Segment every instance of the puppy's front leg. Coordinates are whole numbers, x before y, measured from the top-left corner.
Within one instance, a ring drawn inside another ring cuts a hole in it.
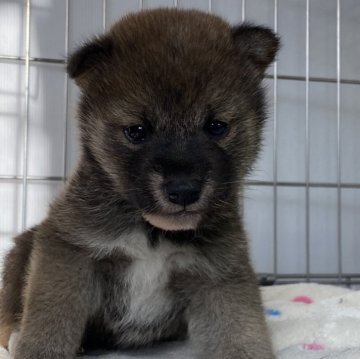
[[[89,260],[79,253],[80,250],[65,243],[53,241],[45,242],[38,241],[33,251],[27,285],[24,290],[24,311],[20,329],[19,341],[15,347],[14,359],[74,359],[81,344],[82,337],[88,316],[92,294],[92,285],[91,266]]]
[[[255,283],[250,283],[236,281],[232,282],[215,285],[200,286],[193,297],[188,311],[189,331],[191,341],[197,353],[197,358],[205,359],[273,359],[274,357],[266,327],[260,300],[258,289]]]

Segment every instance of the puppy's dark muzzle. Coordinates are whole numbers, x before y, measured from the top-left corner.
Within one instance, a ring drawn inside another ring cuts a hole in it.
[[[164,187],[165,194],[168,200],[173,203],[180,205],[184,207],[188,206],[198,201],[200,197],[202,184],[199,180],[191,179],[176,179],[167,182]]]

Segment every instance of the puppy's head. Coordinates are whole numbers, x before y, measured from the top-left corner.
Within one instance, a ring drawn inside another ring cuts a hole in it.
[[[85,45],[71,56],[68,66],[68,72],[81,88],[80,123],[83,148],[88,152],[111,178],[118,193],[138,208],[146,221],[159,228],[166,230],[181,230],[196,229],[204,218],[210,214],[219,215],[233,202],[242,180],[249,170],[258,152],[264,115],[264,103],[261,82],[266,68],[273,60],[278,49],[279,41],[272,31],[266,28],[244,25],[232,27],[218,17],[196,11],[160,10],[142,12],[126,17],[112,27],[110,32]]]

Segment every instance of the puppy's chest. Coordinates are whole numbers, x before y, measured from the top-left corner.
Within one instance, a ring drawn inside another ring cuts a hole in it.
[[[166,318],[170,318],[176,310],[175,308],[177,299],[170,288],[170,283],[173,272],[191,268],[194,262],[194,257],[192,253],[186,250],[182,249],[166,241],[162,241],[155,247],[150,246],[141,233],[131,237],[133,241],[127,241],[123,249],[125,253],[131,260],[130,264],[126,267],[125,271],[117,276],[114,272],[110,282],[107,286],[108,315],[107,321],[112,323],[113,329],[130,326],[147,326],[160,321]]]
[[[149,324],[161,318],[171,310],[173,305],[173,297],[168,287],[170,275],[172,270],[171,265],[164,259],[159,257],[149,258],[135,260],[129,267],[124,279],[125,309],[125,314],[122,320],[125,323]]]

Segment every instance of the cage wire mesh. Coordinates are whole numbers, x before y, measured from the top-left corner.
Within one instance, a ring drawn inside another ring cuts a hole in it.
[[[232,23],[248,21],[269,26],[279,33],[282,39],[282,48],[277,61],[268,72],[264,83],[268,93],[269,118],[264,137],[264,149],[251,177],[247,181],[245,196],[245,213],[246,225],[250,235],[252,255],[256,270],[265,283],[312,280],[351,285],[360,282],[360,217],[360,122],[359,118],[360,108],[360,2],[355,0],[139,0],[0,0],[0,249],[2,258],[11,245],[11,237],[45,218],[48,204],[61,189],[66,178],[75,166],[78,155],[77,131],[73,121],[78,93],[74,84],[68,80],[64,70],[68,53],[84,40],[109,28],[115,20],[131,11],[160,6],[200,9],[221,15]]]

